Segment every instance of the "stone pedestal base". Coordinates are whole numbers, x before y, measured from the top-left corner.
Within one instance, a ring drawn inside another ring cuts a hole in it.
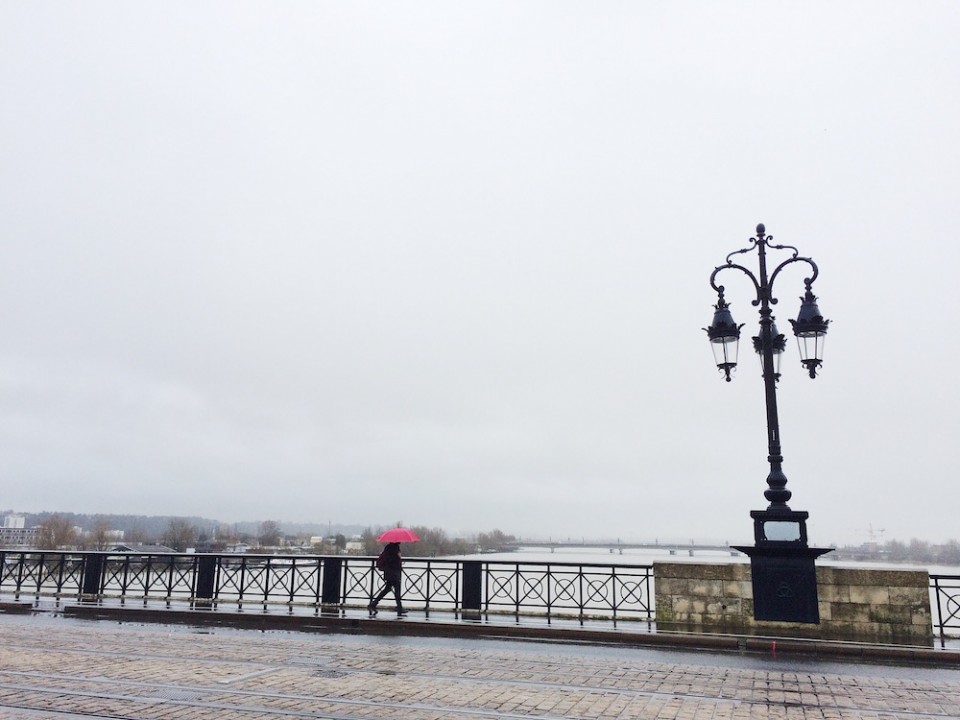
[[[751,565],[743,562],[723,564],[673,563],[654,563],[654,585],[657,629],[668,631],[733,633],[894,644],[933,646],[933,632],[930,605],[929,574],[923,570],[890,570],[820,566],[816,568],[819,623],[784,622],[755,619]]]

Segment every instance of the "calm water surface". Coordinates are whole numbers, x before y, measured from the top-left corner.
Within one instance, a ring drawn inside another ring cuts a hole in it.
[[[609,547],[575,547],[557,548],[551,552],[549,548],[531,546],[521,548],[515,552],[474,554],[450,557],[474,560],[515,562],[647,565],[657,562],[728,563],[735,562],[749,563],[749,558],[739,553],[733,555],[729,552],[697,550],[691,557],[686,550],[679,550],[672,556],[668,549],[657,550],[643,549],[615,549],[612,553]],[[817,559],[817,564],[839,567],[855,567],[912,570],[927,570],[931,575],[960,575],[960,566],[942,566],[927,564],[902,564],[865,562],[850,560],[833,561],[829,555]]]

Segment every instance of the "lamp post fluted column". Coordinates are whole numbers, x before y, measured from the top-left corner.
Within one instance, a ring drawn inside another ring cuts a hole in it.
[[[771,303],[777,301],[771,298],[771,286],[767,275],[765,227],[761,224],[757,227],[757,244],[760,274],[758,288],[758,293],[760,300],[760,332],[759,336],[764,380],[768,446],[768,459],[770,470],[767,479],[768,488],[764,492],[765,498],[771,503],[768,509],[779,508],[789,509],[787,503],[793,494],[786,489],[787,479],[782,470],[782,458],[776,390],[776,384],[779,377],[774,367],[773,323]]]

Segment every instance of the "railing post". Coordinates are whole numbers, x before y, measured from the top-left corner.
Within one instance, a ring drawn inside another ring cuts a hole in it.
[[[940,636],[941,648],[945,648],[945,639],[943,625],[938,577],[934,577],[929,578],[932,580],[937,614],[934,629],[939,628]]]
[[[14,598],[19,599],[21,592],[24,573],[27,560],[27,557],[26,553],[21,552],[17,566],[17,573],[15,589],[16,593]]]
[[[147,555],[146,565],[144,570],[143,593],[143,602],[145,608],[148,602],[148,598],[151,588],[151,580],[153,564],[153,555]]]
[[[323,557],[323,569],[321,599],[321,605],[332,605],[339,606],[341,603],[342,567],[343,563],[341,558],[337,557]]]
[[[121,604],[125,604],[128,586],[128,580],[131,557],[126,553],[123,558],[123,567],[120,590]]]
[[[81,591],[83,598],[88,600],[97,598],[100,594],[105,566],[105,556],[101,554],[86,554],[84,565],[82,587]]]
[[[42,587],[45,566],[46,554],[41,552],[39,556],[39,561],[36,573],[36,586],[35,591],[37,596],[39,597]]]
[[[56,597],[59,599],[63,590],[63,579],[67,556],[61,553],[59,562],[58,573],[56,584]]]
[[[431,594],[431,583],[432,573],[431,562],[428,558],[426,562],[425,596],[425,616],[429,618]]]
[[[196,581],[195,598],[200,601],[204,601],[204,604],[212,602],[215,596],[217,564],[217,556],[213,555],[202,555],[197,558],[197,574]]]
[[[469,619],[480,619],[482,596],[482,561],[463,561],[461,580],[462,613],[463,617]]]
[[[166,578],[166,584],[165,586],[167,607],[169,607],[173,596],[175,561],[175,555],[167,555],[164,559],[166,566],[165,574]]]

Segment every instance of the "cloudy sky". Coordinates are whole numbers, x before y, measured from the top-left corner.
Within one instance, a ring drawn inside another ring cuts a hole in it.
[[[758,319],[746,277],[729,277],[727,296],[746,337],[734,383],[719,379],[703,330],[713,315],[709,273],[765,223],[775,242],[796,246],[821,266],[815,290],[831,326],[822,376],[808,380],[790,338],[779,393],[784,462],[794,509],[808,510],[813,544],[960,537],[956,448],[960,425],[955,314],[960,306],[960,6],[955,2],[186,2],[136,3],[83,1],[0,4],[0,509],[208,516],[225,522],[263,520],[440,526],[453,533],[499,529],[526,537],[607,537],[751,542],[750,510],[765,507],[766,438],[762,380],[749,343]],[[778,325],[796,315],[806,273],[796,264],[776,280]]]

